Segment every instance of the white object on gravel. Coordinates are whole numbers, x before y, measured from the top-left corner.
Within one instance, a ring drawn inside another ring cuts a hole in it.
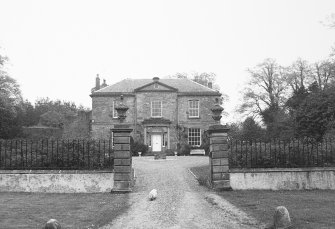
[[[151,200],[151,201],[156,199],[157,197],[157,191],[158,190],[154,189],[150,191],[149,196],[149,200]]]
[[[45,225],[44,229],[61,229],[61,226],[59,222],[55,219],[50,219]]]

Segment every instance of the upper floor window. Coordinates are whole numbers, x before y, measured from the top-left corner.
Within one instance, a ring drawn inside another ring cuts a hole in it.
[[[200,128],[189,128],[188,131],[188,139],[189,145],[194,146],[200,146],[201,144],[201,132]]]
[[[113,102],[112,110],[112,114],[113,118],[118,118],[118,115],[116,109],[115,110],[116,104],[117,106],[115,99]]]
[[[154,117],[162,117],[162,101],[152,101],[151,104],[151,116]]]
[[[199,100],[189,100],[189,117],[192,118],[199,118]]]

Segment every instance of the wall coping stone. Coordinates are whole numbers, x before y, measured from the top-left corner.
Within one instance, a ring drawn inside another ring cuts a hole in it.
[[[0,174],[90,174],[107,173],[115,173],[111,170],[0,170]]]
[[[303,168],[259,168],[241,169],[235,169],[237,168],[231,169],[228,171],[231,173],[257,173],[276,172],[308,172],[327,171],[335,171],[335,167],[307,167]]]

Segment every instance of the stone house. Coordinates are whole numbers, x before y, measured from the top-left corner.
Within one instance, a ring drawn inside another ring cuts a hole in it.
[[[207,130],[210,125],[217,124],[212,118],[212,113],[210,109],[220,100],[221,94],[217,91],[211,88],[211,82],[207,87],[188,79],[159,79],[157,76],[152,79],[126,79],[107,87],[105,80],[101,86],[99,76],[96,77],[96,86],[92,90],[92,118],[91,133],[93,138],[112,139],[112,134],[111,129],[120,123],[115,108],[121,101],[120,97],[122,94],[124,104],[129,107],[124,123],[129,125],[133,130],[132,135],[135,140],[149,146],[149,150],[154,152],[166,149],[176,150],[179,142],[181,144],[188,144],[195,148],[201,146],[204,131]]]

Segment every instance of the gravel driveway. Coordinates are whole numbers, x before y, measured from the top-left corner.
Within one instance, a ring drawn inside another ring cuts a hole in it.
[[[103,227],[104,229],[111,228],[259,228],[258,223],[253,219],[242,212],[207,188],[200,186],[188,169],[191,167],[204,165],[208,164],[208,158],[200,156],[192,156],[188,157],[168,157],[167,160],[155,160],[151,157],[140,157],[133,158],[133,165],[135,169],[136,179],[136,183],[133,192],[129,195],[129,199],[131,206],[129,210],[109,224]],[[148,201],[148,193],[155,188],[158,192],[158,198],[154,201]]]

